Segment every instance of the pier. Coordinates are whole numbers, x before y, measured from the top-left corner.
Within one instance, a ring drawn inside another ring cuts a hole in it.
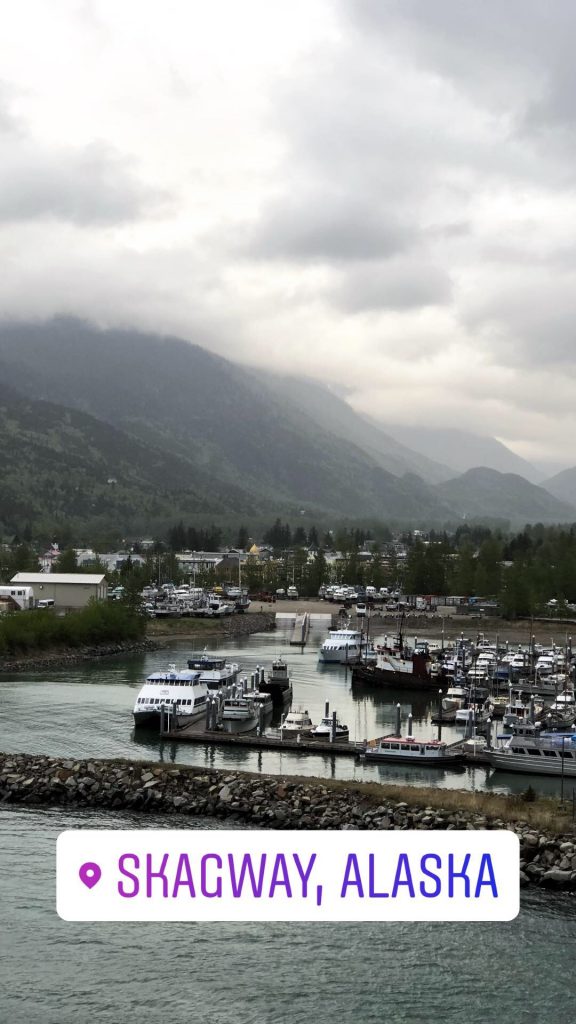
[[[364,744],[351,742],[330,742],[307,738],[284,738],[280,735],[266,734],[259,736],[254,733],[229,733],[222,731],[209,731],[203,728],[203,723],[193,723],[180,728],[166,728],[161,733],[162,738],[181,742],[219,746],[230,748],[239,747],[257,750],[289,751],[304,754],[312,754],[357,757],[364,751]]]
[[[308,612],[297,612],[296,618],[290,642],[290,646],[297,646],[304,647],[307,643],[310,626],[310,616]]]

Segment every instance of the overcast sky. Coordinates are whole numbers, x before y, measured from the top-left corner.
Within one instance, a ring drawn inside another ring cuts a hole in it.
[[[280,0],[23,0],[3,5],[0,38],[0,312],[24,318],[70,313],[113,325],[135,326],[179,334],[232,359],[319,378],[345,392],[351,404],[391,422],[463,426],[478,433],[493,433],[524,457],[575,465],[576,389],[576,5],[564,0]]]

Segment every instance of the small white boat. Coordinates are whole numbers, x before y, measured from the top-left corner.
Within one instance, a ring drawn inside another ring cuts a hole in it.
[[[461,749],[463,753],[475,755],[484,753],[487,748],[487,742],[486,737],[476,734],[463,741]]]
[[[465,704],[468,697],[468,691],[465,687],[459,686],[450,686],[445,696],[442,700],[442,710],[446,712],[453,711],[464,707]]]
[[[246,700],[245,696],[241,697],[234,697],[228,698],[223,701],[220,717],[223,722],[230,721],[240,721],[245,722],[250,719],[255,718],[257,714],[254,702]]]
[[[327,716],[322,718],[318,725],[312,730],[311,735],[316,738],[326,740],[331,740],[333,733],[333,721],[331,716]],[[345,741],[349,739],[349,727],[341,723],[336,719],[334,735],[335,740]]]
[[[558,712],[562,714],[567,714],[574,713],[576,716],[576,702],[575,695],[573,690],[564,690],[563,692],[558,694],[555,700],[550,707],[551,712]]]
[[[455,724],[465,725],[469,722],[471,718],[474,719],[475,715],[475,709],[472,707],[464,707],[456,709],[455,714]]]
[[[307,710],[301,707],[299,707],[287,713],[280,726],[280,731],[282,735],[286,736],[309,735],[315,727]]]

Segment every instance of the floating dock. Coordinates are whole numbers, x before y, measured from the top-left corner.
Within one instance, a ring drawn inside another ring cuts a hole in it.
[[[329,742],[312,739],[303,739],[283,738],[273,735],[237,734],[220,731],[208,731],[191,726],[161,733],[162,738],[174,741],[234,748],[245,748],[259,750],[289,751],[304,754],[337,755],[357,758],[364,749],[364,743],[344,742]]]
[[[310,616],[308,612],[298,612],[296,618],[290,642],[290,646],[297,646],[304,647],[307,642],[310,626]]]

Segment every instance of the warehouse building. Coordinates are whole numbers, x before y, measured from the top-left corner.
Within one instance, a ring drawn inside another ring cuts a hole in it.
[[[50,573],[19,572],[12,579],[10,583],[33,587],[35,603],[54,602],[54,607],[61,610],[73,610],[85,607],[92,598],[103,600],[107,599],[107,586],[105,574],[92,574],[72,573],[68,574]]]

